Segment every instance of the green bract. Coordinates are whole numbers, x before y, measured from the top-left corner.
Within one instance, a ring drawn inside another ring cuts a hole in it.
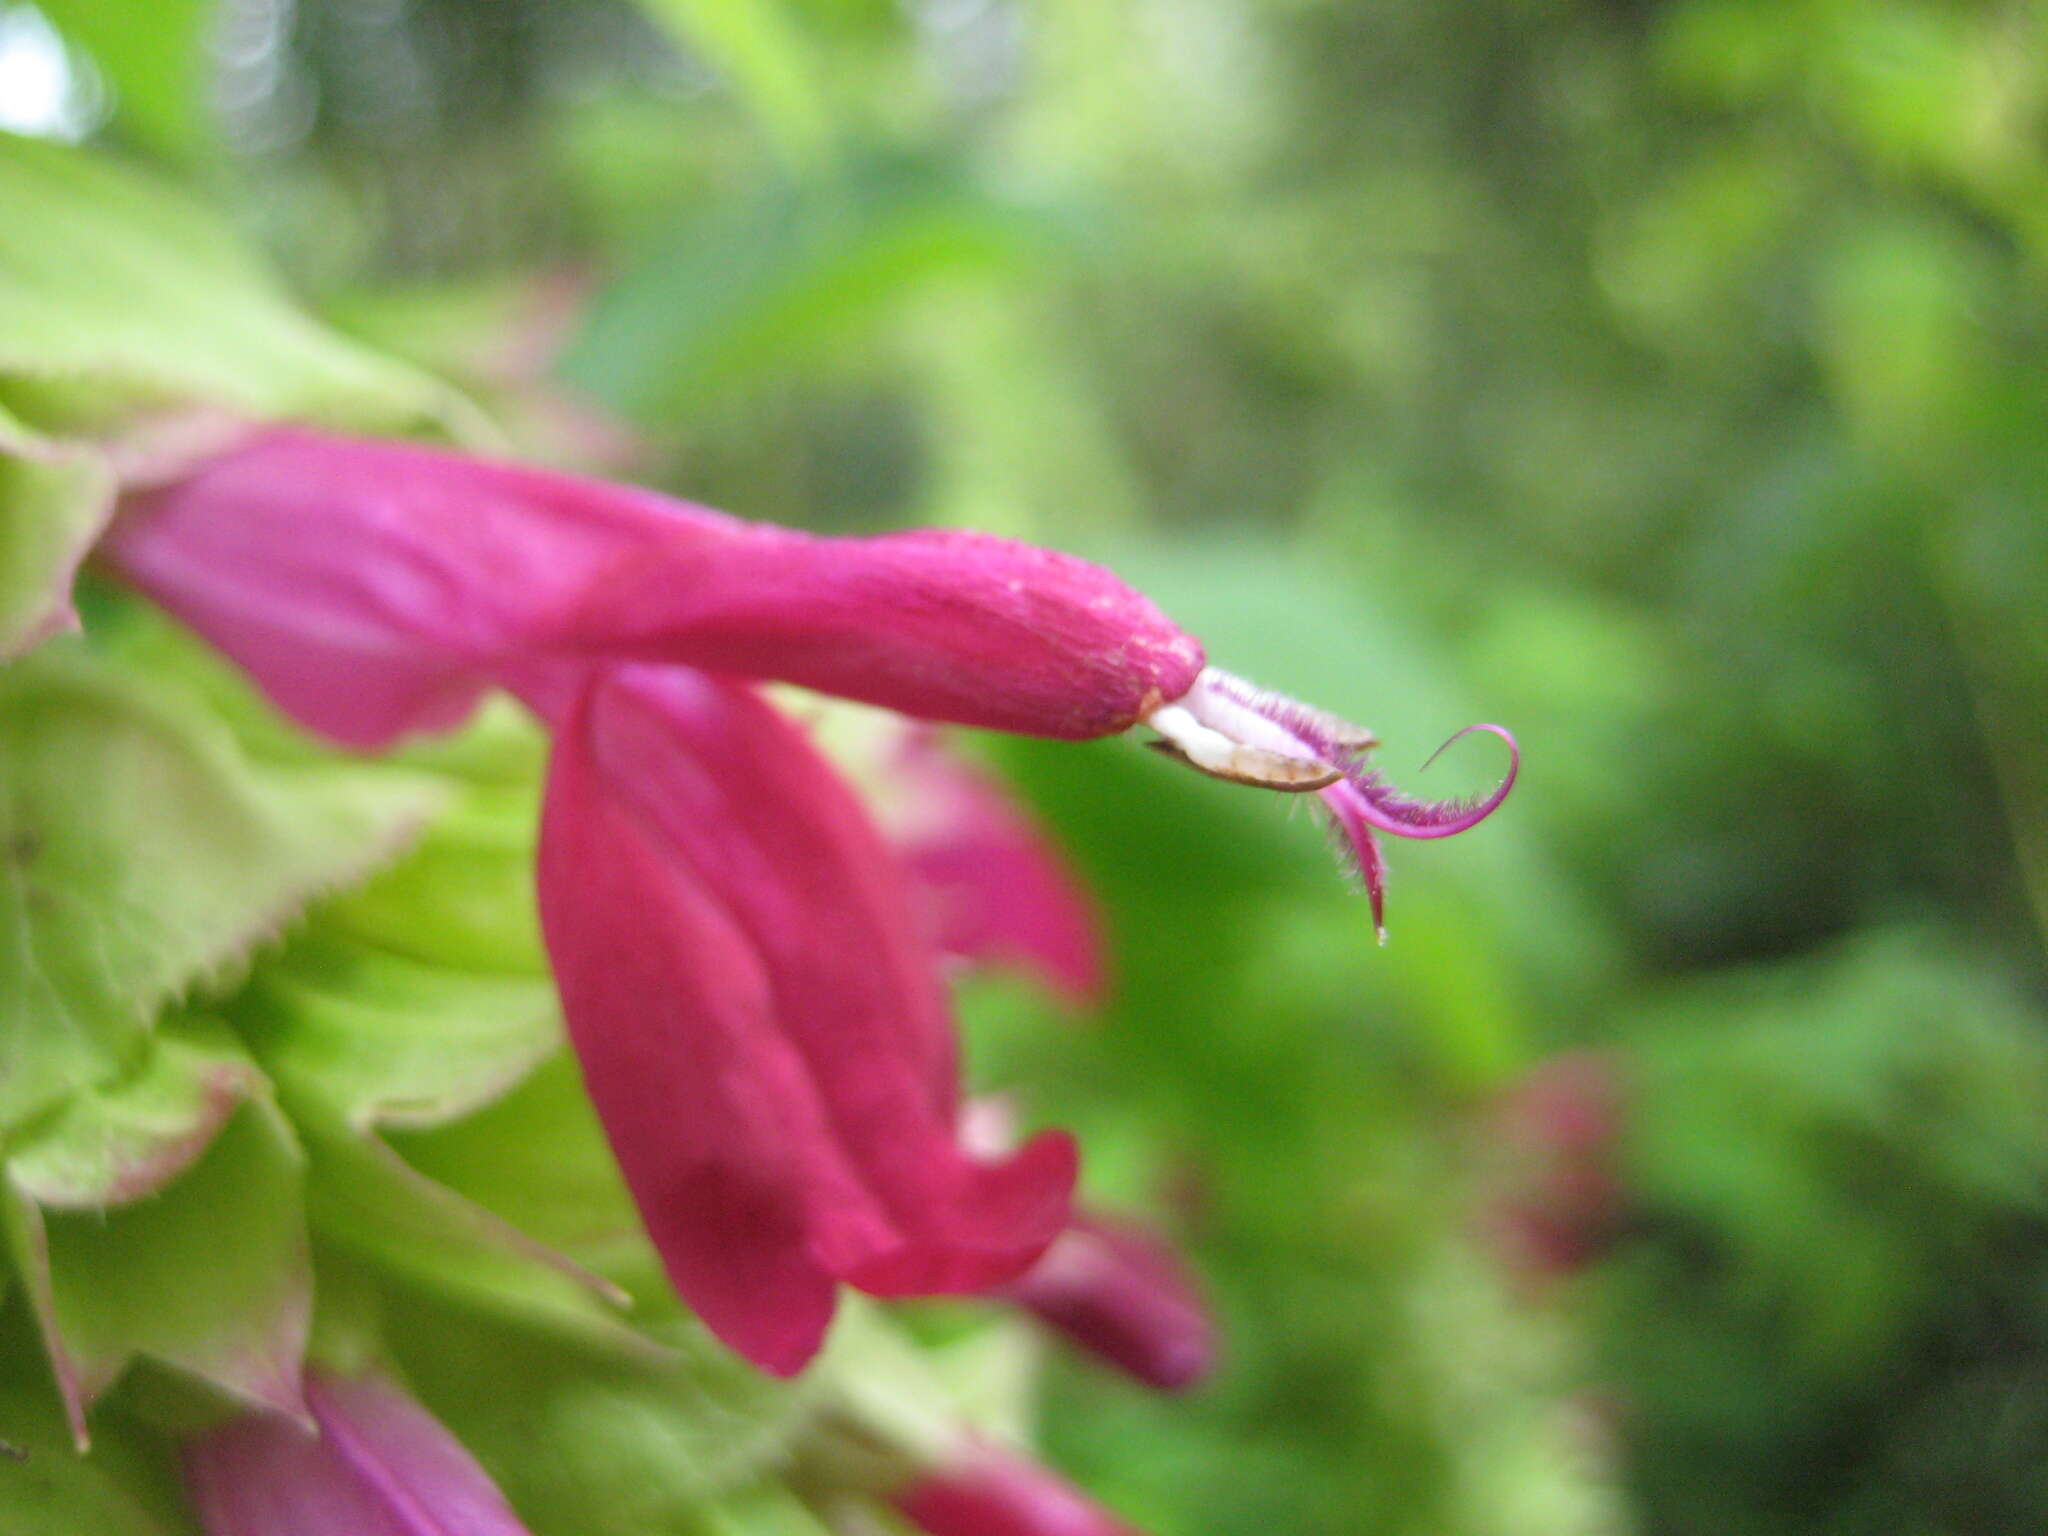
[[[0,990],[11,1026],[0,1042],[0,1127],[16,1127],[72,1092],[135,1071],[156,1010],[195,987],[224,979],[322,893],[363,878],[416,832],[437,801],[436,786],[420,776],[338,763],[287,767],[258,764],[241,752],[230,734],[155,672],[149,682],[71,646],[11,665],[0,677],[0,863]]]
[[[479,431],[475,413],[450,388],[333,334],[295,308],[275,279],[215,217],[172,191],[88,154],[0,133],[0,206],[35,213],[0,220],[0,397],[14,402],[18,413],[57,433],[119,429],[144,413],[180,407],[312,420],[371,431]]]
[[[62,626],[70,616],[68,594],[74,573],[111,512],[116,485],[110,467],[90,448],[54,442],[30,431],[0,408],[0,565],[0,661],[21,652]]]
[[[711,1341],[669,1295],[563,1042],[530,888],[543,739],[510,705],[488,706],[465,732],[373,762],[338,757],[281,719],[217,658],[134,599],[88,582],[82,637],[72,589],[125,481],[145,481],[224,440],[240,419],[277,417],[444,438],[480,435],[476,413],[451,390],[309,321],[219,221],[171,192],[86,154],[0,135],[0,207],[34,207],[36,218],[0,220],[0,658],[0,782],[0,1286],[15,1281],[0,1379],[0,1437],[34,1457],[33,1476],[0,1476],[0,1525],[12,1536],[170,1536],[189,1527],[152,1454],[237,1402],[299,1413],[303,1359],[400,1370],[537,1522],[561,1536],[620,1536],[648,1529],[815,1532],[815,1517],[775,1482],[835,1420],[931,1415],[938,1382],[879,1314],[863,1309],[803,1384],[764,1379]],[[129,1391],[115,1391],[137,1360],[156,1362]],[[994,1372],[1012,1408],[1022,1377]]]
[[[85,1441],[84,1407],[114,1382],[136,1354],[147,1354],[253,1402],[292,1410],[311,1304],[298,1149],[293,1134],[219,1027],[195,1022],[179,1051],[164,1034],[156,1064],[130,1085],[73,1098],[43,1137],[30,1139],[8,1163],[6,1227],[13,1258],[31,1298],[76,1437]],[[188,1155],[191,1163],[159,1189],[124,1199],[133,1185]],[[222,1120],[206,1100],[238,1089],[248,1096]]]

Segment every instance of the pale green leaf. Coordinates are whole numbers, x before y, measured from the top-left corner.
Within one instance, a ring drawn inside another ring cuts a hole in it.
[[[130,1203],[157,1191],[195,1162],[241,1102],[264,1087],[254,1063],[220,1026],[185,1021],[154,1035],[143,1068],[124,1080],[79,1090],[19,1141],[6,1160],[7,1177],[15,1189],[45,1209],[91,1210]]]
[[[7,1188],[9,1246],[28,1287],[74,1430],[83,1441],[85,1407],[117,1379],[134,1356],[144,1353],[249,1401],[288,1411],[300,1411],[298,1376],[312,1305],[304,1219],[301,1157],[290,1128],[266,1097],[247,1099],[193,1165],[159,1192],[127,1205],[96,1211],[45,1210],[10,1179]]]
[[[786,1462],[793,1447],[809,1430],[821,1395],[815,1378],[782,1381],[768,1377],[711,1340],[697,1324],[678,1321],[663,1332],[672,1352],[658,1363],[598,1358],[543,1334],[497,1323],[420,1293],[395,1297],[386,1315],[387,1337],[420,1399],[457,1431],[535,1528],[555,1536],[630,1536],[695,1530],[707,1503],[743,1489]]]
[[[766,1483],[720,1499],[703,1513],[703,1536],[828,1536],[833,1531],[845,1528],[843,1523],[828,1521],[820,1511],[787,1485],[776,1483]],[[879,1536],[889,1528],[876,1521],[870,1526]]]
[[[547,974],[532,887],[538,792],[529,784],[471,787],[440,817],[409,856],[357,890],[331,904],[327,920],[340,932],[430,964],[468,970],[538,976]]]
[[[875,1305],[844,1292],[823,1352],[812,1367],[840,1418],[877,1449],[921,1465],[943,1464],[956,1450],[963,1432],[960,1412],[939,1375],[897,1323]]]
[[[321,894],[356,881],[413,835],[439,802],[438,782],[390,768],[347,765],[263,768],[242,757],[231,738],[157,681],[155,693],[77,652],[46,649],[0,676],[0,1008],[0,1126],[11,1126],[73,1091],[133,1068],[157,1010],[180,993],[223,975]]]
[[[0,133],[0,208],[34,212],[0,219],[0,377],[90,388],[75,406],[93,418],[80,426],[105,431],[129,414],[176,405],[211,405],[260,416],[292,416],[360,429],[478,431],[472,412],[450,388],[326,331],[296,308],[272,274],[212,215],[168,188],[88,152]]]
[[[111,468],[89,448],[52,443],[27,430],[0,408],[0,662],[30,648],[55,631],[75,622],[70,595],[74,574],[111,513],[115,487]]]
[[[306,1142],[311,1161],[310,1210],[322,1236],[358,1256],[476,1309],[495,1313],[624,1354],[660,1353],[617,1314],[625,1296],[608,1282],[415,1169],[376,1136],[351,1127],[336,1110],[286,1086],[284,1098]]]
[[[393,1144],[409,1163],[548,1245],[605,1270],[657,1272],[652,1251],[583,1085],[574,1057],[565,1049],[556,1052],[511,1092],[478,1113],[430,1130],[394,1134]]]
[[[338,1109],[351,1127],[431,1126],[462,1117],[503,1096],[561,1043],[554,990],[545,976],[452,970],[335,937],[319,923],[259,969],[231,1007],[239,1029],[275,1074]]]

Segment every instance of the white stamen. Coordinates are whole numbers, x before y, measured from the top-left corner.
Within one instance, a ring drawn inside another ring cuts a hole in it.
[[[1294,755],[1317,756],[1323,742],[1360,752],[1380,745],[1376,734],[1328,712],[1255,685],[1220,668],[1206,667],[1180,702],[1203,723],[1244,741]],[[1290,720],[1313,730],[1322,741],[1314,743],[1288,724]]]
[[[1161,706],[1144,721],[1164,739],[1157,745],[1203,773],[1234,782],[1288,792],[1307,792],[1325,787],[1341,777],[1341,770],[1312,756],[1291,734],[1240,708],[1219,715],[1233,727],[1243,723],[1270,727],[1263,730],[1227,733],[1199,719],[1185,706],[1183,702]],[[1255,735],[1256,741],[1241,739],[1246,734]]]

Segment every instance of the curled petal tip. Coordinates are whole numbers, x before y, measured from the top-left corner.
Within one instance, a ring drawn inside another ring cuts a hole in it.
[[[1385,866],[1383,854],[1364,809],[1363,797],[1354,785],[1345,782],[1326,788],[1319,797],[1329,814],[1340,854],[1355,870],[1369,899],[1377,942],[1383,947],[1388,940],[1384,916]]]
[[[1505,743],[1511,755],[1507,771],[1491,792],[1477,799],[1418,800],[1392,788],[1371,770],[1361,770],[1353,778],[1362,815],[1372,826],[1397,836],[1419,839],[1445,838],[1471,829],[1492,815],[1505,800],[1516,782],[1520,764],[1519,746],[1511,732],[1498,724],[1482,723],[1466,727],[1449,738],[1423,765],[1425,769],[1455,742],[1477,731],[1495,735]]]
[[[1373,832],[1423,839],[1447,837],[1474,827],[1497,809],[1513,787],[1519,771],[1519,747],[1511,732],[1494,723],[1474,724],[1455,734],[1424,764],[1425,769],[1453,743],[1477,731],[1499,736],[1511,753],[1507,771],[1495,788],[1481,799],[1418,800],[1391,787],[1365,759],[1378,738],[1372,732],[1319,709],[1257,687],[1216,667],[1205,667],[1185,694],[1150,711],[1144,719],[1163,739],[1147,744],[1211,776],[1264,788],[1316,794],[1328,811],[1345,857],[1355,867],[1371,901],[1376,937],[1384,945],[1384,862]]]
[[[1482,732],[1495,735],[1507,745],[1511,754],[1511,765],[1503,783],[1502,792],[1512,783],[1519,766],[1519,750],[1517,741],[1509,729],[1494,723],[1475,723],[1459,730],[1432,752],[1422,765],[1422,771],[1426,771],[1448,748],[1474,732]]]

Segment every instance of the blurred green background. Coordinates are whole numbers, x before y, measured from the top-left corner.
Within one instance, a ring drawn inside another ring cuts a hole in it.
[[[2048,1527],[2048,80],[2048,11],[2036,5],[1833,0],[50,0],[0,4],[0,126],[103,144],[171,171],[235,215],[333,322],[454,376],[493,407],[520,453],[659,484],[741,513],[832,531],[953,522],[1105,558],[1204,638],[1218,663],[1373,725],[1397,782],[1472,719],[1512,725],[1527,765],[1507,808],[1468,838],[1393,847],[1387,949],[1300,819],[1128,749],[983,742],[1065,839],[1105,910],[1120,984],[1105,1020],[1067,1028],[1017,986],[978,981],[964,999],[978,1080],[1083,1133],[1099,1202],[1164,1211],[1207,1274],[1228,1342],[1216,1380],[1183,1401],[1153,1399],[1077,1363],[1053,1379],[1043,1427],[1056,1460],[1158,1536],[1222,1533],[2018,1532]],[[1412,787],[1465,792],[1498,766],[1469,742]]]

